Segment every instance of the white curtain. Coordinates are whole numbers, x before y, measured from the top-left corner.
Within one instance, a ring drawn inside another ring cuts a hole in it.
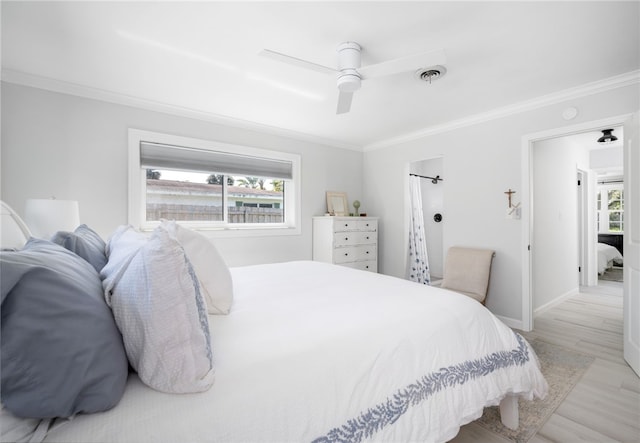
[[[410,176],[409,181],[410,211],[409,242],[407,265],[407,279],[426,285],[430,285],[430,276],[424,226],[424,217],[422,207],[422,201],[420,177]]]

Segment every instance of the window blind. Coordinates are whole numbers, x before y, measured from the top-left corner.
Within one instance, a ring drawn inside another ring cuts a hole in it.
[[[141,167],[149,169],[175,169],[213,173],[282,179],[293,179],[293,165],[291,161],[251,156],[227,152],[178,146],[140,141],[140,161]]]

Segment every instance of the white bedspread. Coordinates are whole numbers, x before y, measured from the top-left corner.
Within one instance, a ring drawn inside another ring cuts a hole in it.
[[[607,268],[611,268],[615,264],[622,264],[623,260],[623,257],[618,250],[614,247],[610,245],[602,243],[598,243],[598,274],[603,274]]]
[[[532,351],[524,340],[509,329],[480,304],[465,296],[386,276],[317,262],[295,262],[232,268],[235,297],[229,316],[210,316],[216,374],[214,385],[208,392],[181,395],[160,393],[143,385],[135,374],[129,377],[127,390],[118,407],[104,413],[80,416],[49,433],[46,441],[74,442],[237,442],[372,441],[447,441],[456,435],[460,426],[481,416],[483,406],[496,404],[508,393],[517,393],[527,399],[544,396],[548,388]]]

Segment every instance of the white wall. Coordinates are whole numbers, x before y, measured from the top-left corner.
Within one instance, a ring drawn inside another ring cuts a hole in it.
[[[570,142],[567,138],[561,137],[535,142],[532,151],[533,184],[532,188],[533,198],[532,275],[533,287],[533,312],[551,304],[559,298],[577,293],[579,287],[578,264],[578,232],[577,169],[588,169],[589,158],[587,150]]]
[[[514,202],[522,201],[522,145],[524,136],[552,129],[629,113],[638,108],[637,84],[565,102],[545,106],[473,125],[436,133],[384,148],[365,152],[364,161],[364,188],[370,214],[381,216],[380,255],[380,271],[386,274],[402,276],[405,262],[407,226],[407,197],[408,181],[408,163],[443,155],[445,180],[443,212],[446,222],[443,226],[443,245],[445,250],[454,245],[489,247],[496,250],[487,301],[488,308],[498,315],[518,321],[522,321],[522,261],[524,236],[521,221],[506,219],[507,198],[504,192],[510,188],[516,191]],[[568,122],[562,118],[562,111],[569,106],[575,106],[580,112],[575,120]],[[522,216],[529,217],[528,209],[523,207]]]
[[[521,320],[523,234],[520,221],[505,219],[507,201],[504,192],[510,188],[516,190],[514,201],[520,201],[522,189],[522,138],[529,134],[630,113],[640,108],[636,84],[476,124],[438,133],[373,151],[359,153],[247,130],[30,88],[2,82],[2,101],[1,197],[22,214],[26,198],[54,196],[58,198],[80,200],[81,219],[104,236],[127,220],[126,157],[128,127],[297,153],[302,155],[303,226],[301,236],[215,240],[229,265],[236,265],[311,258],[311,216],[325,212],[325,190],[347,191],[350,201],[357,197],[362,203],[361,211],[380,218],[380,272],[400,277],[404,276],[407,230],[407,199],[409,163],[442,156],[444,160],[443,235],[444,250],[455,244],[491,248],[498,251],[493,265],[487,305],[493,312],[506,318]],[[580,111],[577,119],[570,122],[562,120],[562,111],[568,106],[575,106]],[[527,208],[523,208],[523,217],[528,217]]]
[[[311,217],[326,212],[325,192],[329,190],[346,191],[350,201],[359,197],[362,203],[361,212],[369,211],[366,199],[362,198],[362,153],[191,119],[22,86],[2,82],[1,197],[22,216],[26,198],[55,198],[79,200],[81,222],[86,223],[106,238],[118,225],[127,223],[127,129],[133,128],[301,154],[302,160],[302,234],[290,236],[215,239],[215,243],[230,266],[311,258]]]

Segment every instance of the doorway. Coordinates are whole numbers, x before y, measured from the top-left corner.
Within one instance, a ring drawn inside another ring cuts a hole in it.
[[[619,128],[628,116],[611,118],[524,136],[522,147],[523,171],[523,200],[524,216],[522,220],[523,237],[522,314],[522,330],[529,331],[533,329],[534,312],[550,307],[579,290],[578,266],[580,253],[577,230],[578,222],[577,184],[576,175],[579,164],[586,170],[590,169],[590,153],[580,152],[573,142],[582,137],[595,142],[601,130],[612,127]],[[595,261],[596,237],[595,232],[589,235],[594,238],[586,245],[592,245],[594,252],[585,251],[585,256]],[[553,194],[559,186],[566,190],[563,198],[556,198]],[[562,162],[562,169],[557,165]],[[560,236],[558,231],[565,233]]]
[[[429,263],[429,268],[432,285],[437,285],[438,281],[442,279],[444,262],[443,251],[443,228],[446,218],[443,212],[444,194],[443,157],[436,157],[419,161],[411,162],[409,166],[409,173],[420,177],[425,238]]]

